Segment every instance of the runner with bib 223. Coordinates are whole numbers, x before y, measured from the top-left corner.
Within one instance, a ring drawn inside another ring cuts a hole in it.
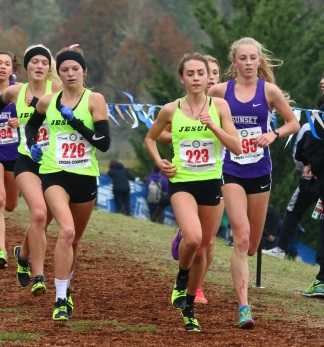
[[[207,97],[206,93],[208,81],[209,68],[207,59],[199,53],[185,54],[179,65],[178,71],[180,80],[186,92],[185,96],[167,104],[162,108],[145,139],[145,143],[151,156],[162,172],[169,177],[169,189],[171,204],[178,224],[182,231],[182,239],[180,243],[179,270],[172,292],[171,299],[172,305],[181,311],[186,331],[201,331],[200,325],[194,315],[194,307],[195,294],[205,272],[207,257],[207,249],[219,223],[217,209],[220,199],[220,190],[222,171],[222,146],[225,146],[238,155],[241,151],[239,139],[232,121],[227,103],[224,99],[219,98]],[[157,148],[156,141],[166,127],[171,127],[173,154],[172,163],[165,159],[161,158]]]

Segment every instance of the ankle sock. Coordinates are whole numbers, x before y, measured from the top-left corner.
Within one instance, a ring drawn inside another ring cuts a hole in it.
[[[247,307],[249,307],[249,305],[239,305],[239,309],[240,311]]]
[[[59,298],[64,299],[66,299],[66,295],[68,286],[68,280],[62,280],[55,278],[56,297],[56,302]]]

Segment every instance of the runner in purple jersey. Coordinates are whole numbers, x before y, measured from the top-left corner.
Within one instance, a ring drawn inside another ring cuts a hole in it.
[[[16,109],[15,104],[11,103],[5,107],[0,112],[0,162],[6,164],[6,162],[13,162],[16,160],[18,153],[17,149],[19,142],[18,129],[12,126],[13,122],[17,120]]]
[[[18,130],[18,124],[15,105],[12,103],[3,108],[0,112],[0,268],[4,268],[7,267],[7,255],[5,243],[5,222],[4,211],[13,211],[17,204],[18,194],[13,172],[14,165],[17,155],[17,149],[19,141]],[[11,77],[15,69],[15,56],[10,52],[0,52],[0,93],[8,87],[11,83]]]
[[[229,71],[230,81],[219,84],[210,89],[209,94],[215,96],[224,97],[229,104],[231,110],[234,123],[240,135],[243,152],[239,157],[227,151],[224,162],[223,171],[223,183],[222,192],[234,239],[234,249],[231,259],[231,269],[234,287],[239,301],[239,327],[244,328],[253,328],[255,324],[248,301],[248,284],[249,278],[248,257],[255,254],[260,242],[267,212],[271,186],[271,162],[268,146],[278,138],[287,136],[298,131],[299,125],[282,91],[276,86],[272,69],[275,65],[269,54],[259,42],[252,38],[242,38],[232,44],[230,52],[231,65]],[[280,128],[272,131],[269,125],[269,111],[275,109],[283,117],[284,123]]]
[[[230,175],[243,178],[254,178],[271,174],[271,160],[268,146],[264,147],[258,147],[256,143],[256,138],[262,134],[271,131],[270,123],[271,119],[271,111],[268,105],[265,94],[265,81],[262,79],[258,79],[254,97],[249,102],[243,102],[237,99],[235,95],[235,80],[228,80],[224,98],[229,103],[233,121],[240,135],[243,152],[240,156],[235,156],[226,149],[224,161],[223,172]]]

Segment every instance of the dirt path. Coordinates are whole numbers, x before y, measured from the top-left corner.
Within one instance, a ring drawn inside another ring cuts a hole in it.
[[[233,309],[235,305],[233,299],[220,294],[215,285],[207,291],[210,301],[209,305],[197,307],[197,315],[203,328],[203,333],[184,333],[179,314],[170,306],[169,301],[171,279],[161,278],[157,273],[131,261],[120,254],[107,251],[100,257],[96,256],[95,248],[83,242],[79,255],[79,265],[73,287],[76,308],[72,319],[67,324],[58,324],[51,321],[51,311],[54,300],[52,252],[55,239],[48,238],[48,254],[46,270],[48,291],[44,296],[37,298],[31,297],[30,288],[20,288],[16,282],[14,260],[11,254],[14,245],[21,242],[23,235],[21,230],[9,221],[8,240],[10,255],[8,269],[0,272],[1,279],[0,292],[0,333],[17,331],[39,334],[38,340],[5,342],[4,346],[168,346],[277,346],[324,346],[324,328],[310,328],[305,326],[302,317],[296,322],[288,322],[260,319],[258,313],[266,311],[267,307],[254,307],[257,325],[254,331],[243,331],[235,327]]]

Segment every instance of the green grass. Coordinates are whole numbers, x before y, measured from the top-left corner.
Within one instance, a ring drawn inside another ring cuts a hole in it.
[[[29,316],[29,312],[27,312],[24,310],[23,310],[21,306],[16,306],[18,307],[2,307],[0,308],[0,312],[1,322],[8,322],[15,323],[23,321]],[[0,340],[1,342],[1,338]]]
[[[20,341],[21,342],[28,341],[32,341],[40,339],[41,335],[36,333],[31,333],[18,331],[12,332],[0,331],[0,342],[7,342],[12,341],[16,342]]]
[[[162,276],[173,277],[177,269],[176,263],[170,257],[170,242],[174,235],[175,228],[132,218],[117,214],[110,214],[96,209],[92,215],[90,222],[83,238],[83,242],[87,242],[96,246],[96,255],[99,256],[104,253],[106,249],[119,255],[140,263],[149,270],[154,270]],[[280,259],[264,255],[262,265],[262,283],[263,289],[255,287],[256,257],[249,258],[250,271],[251,277],[250,283],[251,287],[249,294],[252,305],[266,305],[272,310],[265,310],[265,318],[291,320],[300,315],[307,316],[307,323],[311,326],[324,324],[324,313],[323,306],[324,300],[304,298],[300,293],[311,283],[318,271],[318,266],[314,266],[303,263]],[[208,283],[216,284],[219,292],[235,297],[232,285],[229,260],[233,249],[225,245],[222,240],[217,239],[214,254],[214,260],[206,279]],[[15,216],[15,220],[22,225],[26,224],[27,216],[25,205],[21,202]],[[55,233],[55,226],[52,226],[49,231]],[[285,315],[281,314],[284,309]]]
[[[18,313],[19,311],[19,309],[17,308],[11,307],[7,307],[9,308],[0,308],[0,313]]]
[[[77,321],[72,321],[68,323],[69,327],[75,332],[82,333],[91,331],[96,330],[101,330],[107,327],[112,327],[120,332],[141,332],[139,333],[146,332],[153,333],[157,330],[155,325],[149,324],[128,324],[119,322],[116,320],[98,320],[94,321],[86,320],[79,320]]]

